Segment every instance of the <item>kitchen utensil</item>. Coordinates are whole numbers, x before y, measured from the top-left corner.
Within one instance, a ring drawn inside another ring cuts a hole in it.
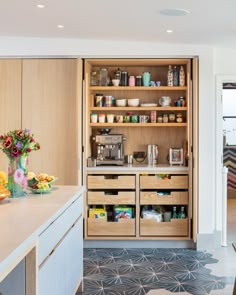
[[[168,96],[162,96],[159,100],[159,104],[164,107],[166,106],[170,106],[171,102],[171,98]]]
[[[149,144],[147,149],[148,165],[153,165],[157,164],[158,154],[158,145],[154,144]]]

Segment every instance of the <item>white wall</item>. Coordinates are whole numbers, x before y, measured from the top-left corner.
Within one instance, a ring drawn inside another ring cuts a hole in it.
[[[213,49],[207,46],[192,44],[194,45],[174,44],[163,44],[143,42],[113,41],[86,40],[66,39],[51,39],[29,38],[12,38],[2,37],[0,40],[0,56],[5,57],[10,56],[15,57],[56,56],[106,57],[142,57],[146,58],[157,57],[186,57],[199,56],[199,113],[200,117],[199,122],[199,155],[200,159],[199,184],[199,233],[211,234],[215,229],[215,202],[214,153],[215,140],[214,135],[214,87],[213,64]]]
[[[222,82],[232,82],[236,83],[236,50],[234,49],[218,48],[214,48],[213,53],[213,73],[216,84],[217,89],[215,89],[215,102],[214,102],[217,107],[217,109],[215,121],[217,121],[216,130],[217,133],[215,145],[216,147],[216,175],[216,208],[215,210],[217,218],[216,221],[216,228],[220,230],[222,223],[221,224],[222,209],[222,188],[221,183],[222,185],[221,160],[221,156],[223,148],[222,137],[222,121],[219,121],[222,116],[221,94],[222,86]]]

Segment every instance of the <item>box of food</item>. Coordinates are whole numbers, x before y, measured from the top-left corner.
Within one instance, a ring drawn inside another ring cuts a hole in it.
[[[104,221],[107,221],[107,211],[106,213],[105,209],[99,208],[90,208],[89,211],[89,218],[98,219],[104,219]]]
[[[122,206],[114,206],[114,214],[115,220],[117,223],[118,219],[126,218],[124,219],[132,219],[133,217],[133,212],[132,207]]]

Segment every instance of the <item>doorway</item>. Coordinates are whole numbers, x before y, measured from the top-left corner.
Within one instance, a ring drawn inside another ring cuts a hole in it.
[[[217,76],[216,83],[216,219],[216,229],[222,233],[222,238],[221,242],[222,246],[229,245],[236,241],[236,168],[236,76],[224,76]],[[224,166],[228,167],[228,175],[224,175]],[[227,211],[221,209],[225,207]],[[235,198],[233,198],[234,194]]]

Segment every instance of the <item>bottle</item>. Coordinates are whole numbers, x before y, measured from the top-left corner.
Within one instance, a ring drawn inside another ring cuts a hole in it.
[[[100,86],[108,86],[108,72],[107,68],[101,68],[100,71]]]
[[[173,219],[177,219],[178,218],[176,209],[176,205],[175,207],[174,205],[172,213],[172,217]]]
[[[178,67],[174,66],[173,71],[173,86],[178,86],[179,84],[178,77],[178,73],[177,68]]]
[[[169,65],[167,76],[167,86],[173,86],[173,74],[172,67],[173,66]]]
[[[114,78],[120,80],[121,80],[121,72],[120,68],[117,68],[116,72],[115,70],[115,74]]]
[[[135,86],[135,77],[134,76],[130,76],[129,79],[129,86]]]
[[[181,210],[179,214],[179,218],[182,219],[186,218],[185,210],[184,209],[184,205],[183,207],[182,205]]]
[[[185,86],[185,72],[183,66],[180,67],[179,78],[179,86]]]

